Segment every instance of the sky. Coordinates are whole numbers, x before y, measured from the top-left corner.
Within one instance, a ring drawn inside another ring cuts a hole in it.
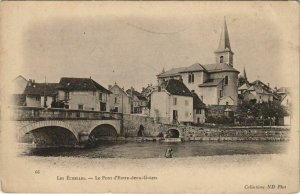
[[[271,87],[292,86],[295,78],[299,62],[299,29],[298,4],[279,2],[166,2],[93,2],[88,3],[78,2],[67,3],[55,2],[44,2],[37,5],[32,2],[24,2],[23,6],[8,6],[7,12],[1,13],[9,20],[1,25],[5,28],[3,37],[5,55],[3,62],[7,66],[1,70],[12,72],[7,75],[10,79],[20,74],[29,79],[34,79],[39,82],[59,82],[60,77],[91,77],[105,87],[115,82],[122,87],[128,88],[132,86],[138,90],[150,84],[156,84],[156,76],[165,68],[166,70],[177,67],[186,67],[198,62],[203,65],[215,63],[214,52],[218,45],[223,24],[224,17],[226,17],[232,51],[234,52],[234,68],[242,72],[245,67],[249,81],[259,79],[266,83],[270,83]]]

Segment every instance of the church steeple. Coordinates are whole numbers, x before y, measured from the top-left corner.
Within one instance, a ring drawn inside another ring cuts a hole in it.
[[[247,79],[247,77],[245,68],[244,66],[243,76],[246,81]]]
[[[233,54],[234,54],[231,50],[229,35],[226,20],[224,16],[224,22],[220,38],[219,45],[216,51],[215,52],[216,58],[216,62],[220,64],[221,63],[225,63],[230,65],[233,66]]]

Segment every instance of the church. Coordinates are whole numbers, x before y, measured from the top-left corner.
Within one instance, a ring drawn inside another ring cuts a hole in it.
[[[157,76],[159,85],[171,79],[181,80],[186,86],[190,91],[196,93],[206,105],[238,105],[238,77],[239,71],[234,68],[233,58],[234,54],[231,48],[228,30],[225,18],[218,47],[214,52],[215,58],[215,63],[209,64],[204,64],[196,63],[190,66],[186,67],[174,68],[170,70],[164,71]]]

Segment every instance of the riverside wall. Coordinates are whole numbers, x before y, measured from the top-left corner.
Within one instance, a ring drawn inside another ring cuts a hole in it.
[[[124,114],[123,119],[123,128],[125,137],[135,137],[139,136],[148,137],[157,137],[162,134],[166,134],[169,130],[174,129],[179,132],[179,137],[186,141],[286,141],[289,139],[290,129],[288,126],[222,126],[205,126],[201,127],[197,126],[177,125],[172,125],[164,124],[156,122],[154,118],[138,115]],[[139,133],[140,129],[144,132]]]

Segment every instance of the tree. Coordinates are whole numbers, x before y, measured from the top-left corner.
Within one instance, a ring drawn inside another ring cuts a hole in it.
[[[248,123],[250,123],[246,121],[256,122],[254,123],[261,122],[263,123],[261,124],[265,124],[266,120],[270,125],[274,119],[274,117],[277,124],[280,117],[281,118],[287,115],[288,113],[287,111],[278,101],[266,102],[259,103],[251,102],[244,101],[244,102],[238,105],[237,110],[238,119],[244,123],[244,124]],[[254,118],[254,121],[251,120]]]

